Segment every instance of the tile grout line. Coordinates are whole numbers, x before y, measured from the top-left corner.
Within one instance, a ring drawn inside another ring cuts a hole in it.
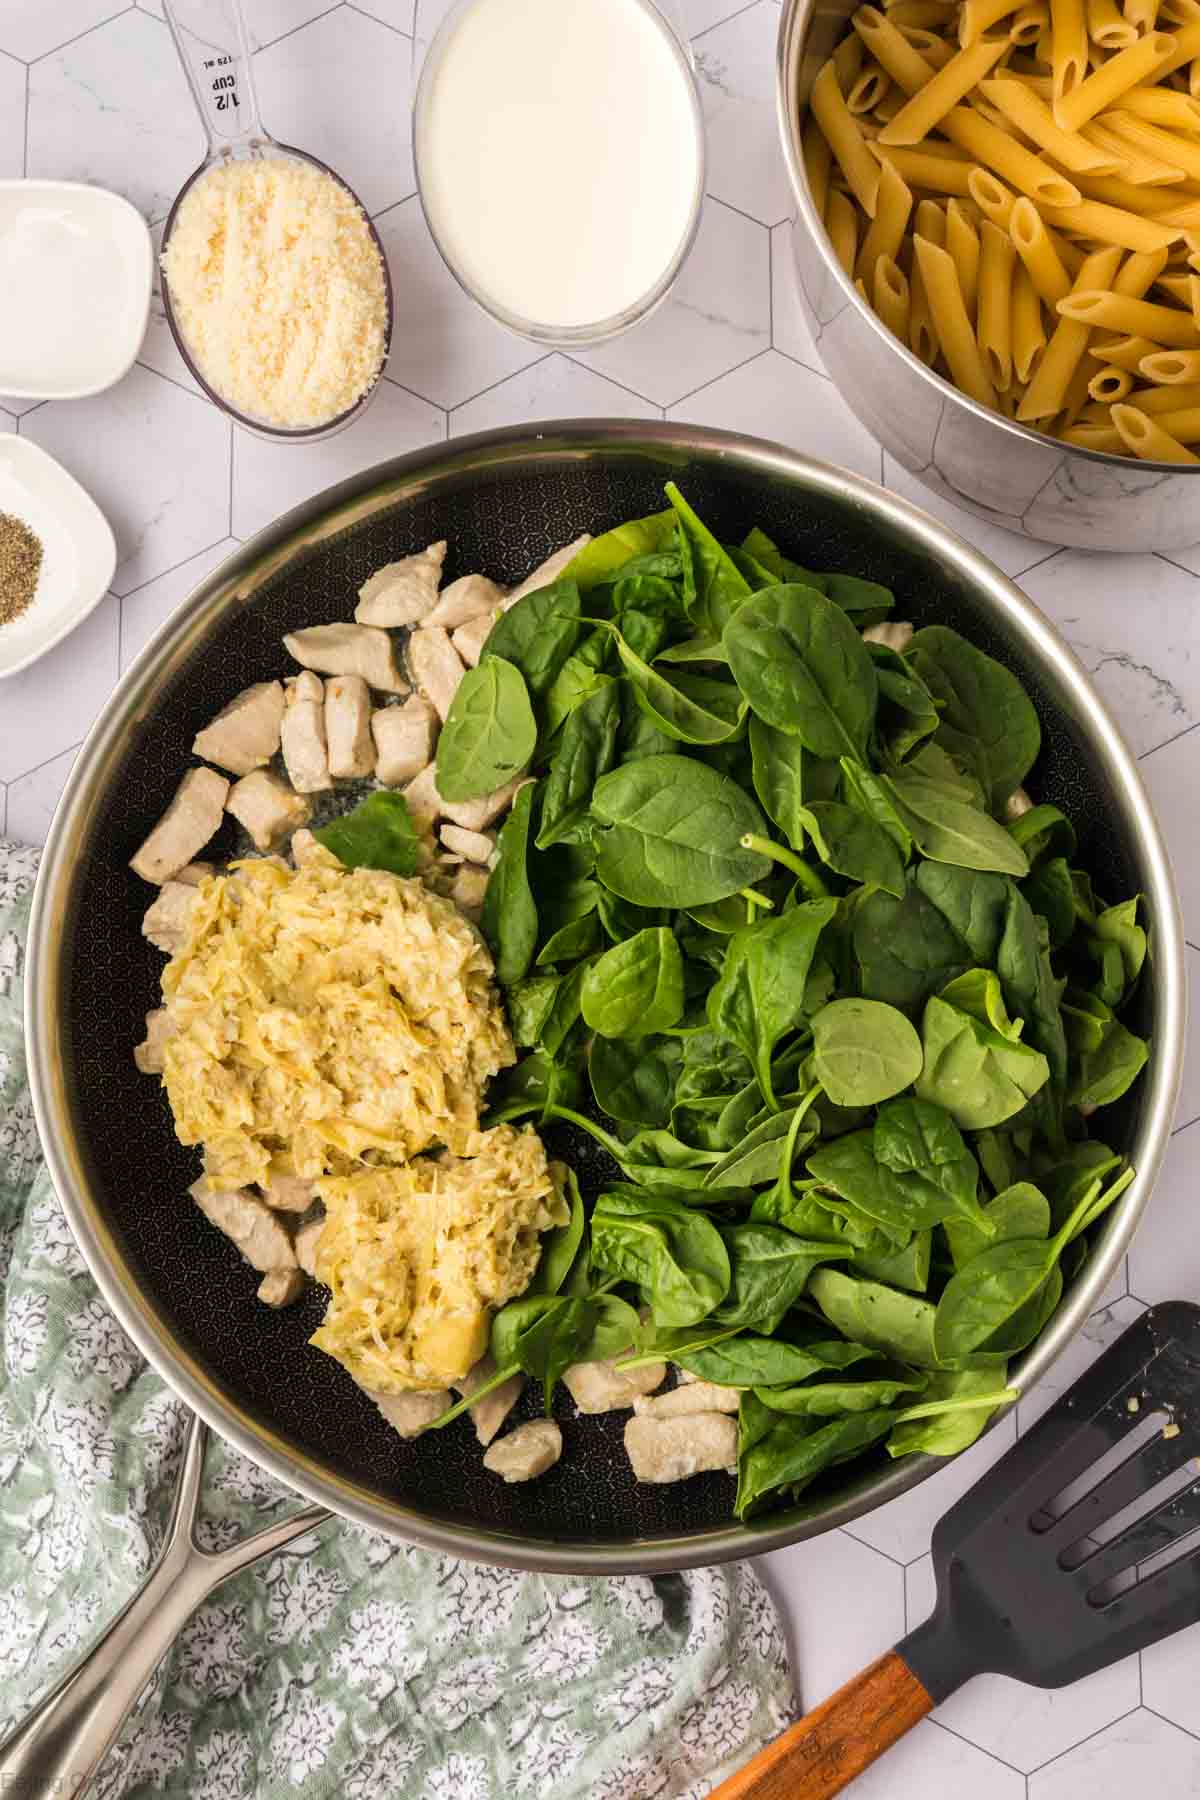
[[[476,400],[494,391],[508,381],[513,379],[518,375],[526,374],[548,362],[552,356],[562,353],[548,350],[545,354],[538,356],[523,368],[490,383],[482,389],[458,402],[454,406],[442,409],[449,415],[472,403]],[[435,404],[431,400],[427,404]]]
[[[1028,1773],[1030,1778],[1048,1768],[1102,1735],[1116,1725],[1131,1717],[1142,1709],[1139,1703],[1106,1722],[1079,1740],[1038,1765]]]
[[[292,37],[309,26],[331,17],[333,13],[343,9],[343,0],[334,0],[334,3],[321,12],[272,38],[257,45],[253,53],[256,56]],[[357,12],[358,8],[350,8]]]
[[[657,402],[614,377],[591,367],[566,351],[560,353],[569,365],[607,382],[654,410],[662,412],[664,403]]]
[[[52,756],[35,765],[10,781],[9,787],[15,786],[17,782],[27,780],[60,758],[69,754],[77,754],[82,745],[82,739],[72,745],[69,745]]]
[[[82,31],[42,52],[38,56],[28,59],[27,66],[30,70],[38,63],[60,54],[94,33],[104,29],[119,19],[132,14],[148,17],[154,16],[142,13],[142,9],[127,4],[115,13],[87,27]],[[166,25],[163,21],[155,21],[158,23]]]
[[[1195,721],[1190,725],[1186,726],[1169,738],[1141,753],[1137,756],[1136,761],[1143,762],[1160,751],[1176,743],[1197,729],[1200,721]]]
[[[693,36],[691,41],[694,45],[706,36],[750,12],[759,4],[759,0],[748,0],[747,4],[738,7],[732,12]]]
[[[380,25],[407,40],[411,46],[415,41],[415,16],[414,19],[414,31],[410,33],[397,26],[377,17],[375,14],[367,12],[360,6],[354,4],[354,0],[344,0],[344,9],[356,13],[360,16]]]
[[[720,382],[746,368],[763,357],[771,354],[771,345],[767,346],[753,353],[741,362],[724,371],[718,376],[699,384],[673,401],[669,403],[668,410],[682,405],[702,392],[715,386]]]
[[[937,1716],[937,1708],[929,1716],[930,1722],[956,1740],[969,1746],[984,1756],[989,1758],[1024,1779],[1028,1782],[1028,1774],[1009,1762],[993,1749],[985,1749],[975,1740],[968,1737],[962,1732],[956,1729]]]

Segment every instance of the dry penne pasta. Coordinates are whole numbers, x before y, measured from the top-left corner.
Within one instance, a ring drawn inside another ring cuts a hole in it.
[[[1088,391],[1093,400],[1109,403],[1126,399],[1134,384],[1133,375],[1128,371],[1105,365],[1088,381]]]
[[[1012,379],[1012,340],[1013,282],[1015,255],[1011,241],[1003,230],[986,220],[981,225],[978,297],[976,315],[978,344],[992,385],[999,391],[1008,390]]]
[[[1170,130],[1186,132],[1200,132],[1200,105],[1188,96],[1160,86],[1134,89],[1122,95],[1119,105],[1124,112]]]
[[[1120,333],[1143,335],[1165,346],[1187,348],[1200,345],[1200,334],[1193,312],[1135,299],[1097,288],[1081,288],[1077,283],[1070,294],[1057,302],[1057,309],[1061,315],[1091,326]]]
[[[1034,372],[1018,412],[1021,422],[1033,423],[1050,419],[1064,409],[1069,388],[1087,347],[1091,328],[1085,323],[1062,315]],[[1078,291],[1092,291],[1112,280],[1119,262],[1119,251],[1111,248],[1089,255],[1077,280]]]
[[[1046,0],[1033,0],[1028,4],[1022,5],[1012,14],[1009,32],[1009,40],[1011,44],[1024,46],[1035,43],[1039,40],[1049,21],[1049,9]]]
[[[944,247],[946,232],[946,215],[942,205],[932,200],[924,200],[917,204],[915,215],[915,232],[940,247]]]
[[[968,177],[968,193],[985,218],[1003,230],[1008,230],[1015,199],[1011,191],[990,171],[975,166],[970,169]]]
[[[813,114],[854,197],[869,217],[874,217],[880,175],[879,164],[871,154],[857,122],[848,109],[831,59],[820,71],[813,85],[811,103]]]
[[[1086,199],[1076,206],[1053,209],[1050,214],[1051,221],[1058,228],[1075,232],[1079,235],[1127,249],[1149,252],[1166,247],[1182,236],[1182,228],[1174,226],[1159,218],[1142,218],[1124,209]]]
[[[1113,423],[1131,452],[1141,459],[1165,463],[1200,464],[1200,457],[1188,449],[1162,427],[1160,422],[1127,403],[1112,406],[1111,413]]]
[[[1116,4],[1116,0],[1087,0],[1086,9],[1087,32],[1092,42],[1105,49],[1118,49],[1126,47],[1136,41],[1139,34],[1137,26],[1123,16]]]
[[[853,277],[857,252],[858,230],[858,216],[849,197],[838,189],[830,189],[825,214],[825,223],[835,255],[848,276]]]
[[[1154,27],[1159,9],[1159,0],[1124,0],[1124,11],[1126,17],[1139,34],[1151,31]]]
[[[1177,165],[1181,171],[1181,179],[1200,180],[1200,139],[1189,140],[1181,134],[1163,128],[1138,118],[1133,114],[1118,110],[1103,120],[1118,137],[1140,147],[1161,159],[1164,163]]]
[[[857,273],[870,284],[873,280],[877,262],[882,257],[894,260],[898,257],[913,206],[912,191],[891,162],[884,162],[881,166],[875,218],[862,241],[856,264]]]
[[[1190,310],[1191,302],[1190,276],[1182,275],[1165,274],[1158,277],[1157,286],[1172,298],[1179,305]]]
[[[952,0],[894,0],[893,4],[887,7],[888,15],[896,25],[938,30],[949,30],[958,10]]]
[[[932,367],[937,361],[940,354],[940,346],[918,260],[914,253],[910,286],[909,345],[915,355],[928,366]]]
[[[876,64],[862,70],[851,85],[846,98],[848,110],[855,116],[871,113],[885,98],[891,87],[890,77]]]
[[[1083,0],[1050,0],[1050,42],[1048,46],[1056,101],[1079,86],[1086,77],[1088,68],[1088,42]]]
[[[1200,382],[1186,385],[1174,385],[1146,388],[1135,388],[1129,396],[1131,403],[1152,416],[1175,411],[1200,409]]]
[[[1102,174],[1114,172],[1120,165],[1120,158],[1097,149],[1076,134],[1064,132],[1056,123],[1050,107],[1031,88],[1014,79],[991,79],[981,84],[981,91],[1013,124],[1064,168],[1080,174]]]
[[[1014,376],[1022,383],[1027,383],[1036,362],[1047,342],[1044,326],[1041,303],[1027,271],[1022,264],[1018,264],[1014,272],[1012,292],[1012,317],[1011,338]]]
[[[959,16],[958,40],[961,47],[966,48],[973,44],[995,25],[1014,11],[1016,0],[963,0]]]
[[[983,38],[960,50],[914,95],[881,135],[881,143],[903,147],[912,147],[918,144],[974,89],[1007,49],[1007,40],[1003,38]]]
[[[1009,184],[1044,205],[1062,207],[1077,205],[1081,199],[1078,188],[1040,157],[1028,151],[1014,139],[967,107],[960,105],[951,110],[942,123],[944,133],[967,151],[980,163],[993,169]]]
[[[969,196],[970,163],[922,151],[881,149],[878,153],[880,162],[888,161],[910,187],[948,195]]]
[[[1158,278],[1166,264],[1168,252],[1162,250],[1152,253],[1131,253],[1124,261],[1113,283],[1113,293],[1134,299],[1141,299]]]
[[[1146,415],[1153,417],[1163,430],[1182,444],[1191,445],[1200,442],[1200,405],[1176,410],[1168,410]],[[1139,402],[1131,401],[1138,409],[1144,411]]]
[[[1056,96],[1054,104],[1055,119],[1064,130],[1075,130],[1102,111],[1114,104],[1122,94],[1161,71],[1175,50],[1176,38],[1167,33],[1151,32],[1134,44],[1118,52],[1071,91]]]
[[[921,269],[926,293],[942,351],[956,385],[982,404],[994,408],[996,396],[987,372],[963,298],[953,260],[949,253],[917,235],[914,239],[914,253]]]
[[[848,36],[839,43],[830,59],[838,86],[844,95],[848,91],[860,70],[865,52],[862,43]]]
[[[1185,180],[1185,170],[1177,164],[1170,164],[1128,140],[1110,125],[1101,120],[1091,120],[1081,128],[1080,136],[1097,150],[1112,156],[1117,165],[1117,176],[1135,186],[1172,186]]]
[[[968,315],[974,321],[976,316],[981,248],[979,237],[960,200],[951,199],[946,206],[946,226],[945,247],[954,262],[960,289]]]
[[[1051,308],[1071,292],[1072,279],[1064,265],[1041,216],[1030,200],[1023,196],[1014,204],[1010,224],[1010,233],[1014,247],[1026,268],[1040,300]]]
[[[815,119],[810,116],[805,125],[802,140],[802,153],[812,201],[817,214],[824,219],[832,164],[832,155],[827,141],[817,125]]]
[[[1138,336],[1125,336],[1102,342],[1096,346],[1096,354],[1102,358],[1106,365],[1126,369],[1132,372],[1140,371],[1143,359],[1157,352],[1161,347],[1146,338]]]
[[[897,338],[906,342],[908,335],[911,304],[909,283],[903,272],[891,257],[881,255],[876,262],[873,281],[873,305],[876,312]]]

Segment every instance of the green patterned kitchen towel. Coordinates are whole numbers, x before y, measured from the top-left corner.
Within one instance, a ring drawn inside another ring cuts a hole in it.
[[[227,1584],[194,1615],[102,1769],[96,1791],[107,1799],[169,1795],[195,1800],[275,1800],[276,1796],[425,1800],[697,1800],[786,1724],[795,1712],[785,1648],[773,1604],[749,1564],[614,1580],[526,1576],[426,1553],[341,1522],[295,1544]],[[0,841],[0,1297],[5,1362],[0,1377],[0,1738],[127,1594],[151,1564],[167,1515],[185,1427],[184,1407],[148,1368],[96,1293],[42,1165],[25,1078],[21,1026],[22,959],[36,853]],[[230,1446],[210,1446],[201,1541],[213,1548],[259,1526],[294,1499]]]

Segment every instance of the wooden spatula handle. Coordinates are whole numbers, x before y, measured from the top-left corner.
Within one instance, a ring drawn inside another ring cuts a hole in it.
[[[922,1684],[895,1651],[891,1650],[755,1756],[744,1768],[712,1792],[708,1800],[830,1800],[932,1710],[933,1701]]]

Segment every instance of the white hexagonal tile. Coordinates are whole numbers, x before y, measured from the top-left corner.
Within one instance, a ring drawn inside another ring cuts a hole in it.
[[[1172,1136],[1142,1224],[1131,1245],[1128,1258],[1130,1294],[1147,1305],[1163,1300],[1194,1299],[1200,1295],[1200,1235],[1195,1231],[1197,1158],[1200,1153],[1200,1124],[1194,1124]]]
[[[302,446],[262,441],[239,428],[234,431],[232,531],[238,538],[246,538],[310,496],[375,463],[445,438],[445,414],[385,379],[366,412],[348,428],[324,442]]]
[[[119,667],[122,675],[168,617],[214,567],[238,548],[238,540],[229,536],[123,597],[120,603]]]
[[[117,678],[118,600],[109,594],[77,629],[30,668],[6,679],[0,687],[0,715],[4,719],[0,738],[0,778],[14,782],[81,739],[112,690]]]
[[[449,271],[428,230],[418,197],[414,196],[383,214],[377,223],[391,271],[395,298],[395,319],[388,374],[408,389],[442,407],[456,406],[546,355],[544,348],[518,336],[496,323],[461,287]]]
[[[909,1800],[909,1796],[930,1800],[959,1800],[966,1795],[972,1800],[1025,1800],[1025,1778],[928,1718],[921,1723],[852,1784],[853,1800]]]
[[[955,532],[974,548],[997,564],[1006,574],[1016,577],[1053,554],[1044,545],[971,514],[941,496],[904,468],[889,454],[884,452],[884,481],[889,488],[932,515]]]
[[[454,436],[520,423],[576,417],[661,418],[661,411],[638,396],[556,352],[452,411],[449,432]]]
[[[1026,1773],[1042,1766],[1139,1704],[1138,1665],[1136,1655],[1062,1690],[1046,1690],[996,1675],[977,1676],[935,1710],[935,1719],[985,1752]],[[937,1592],[931,1558],[925,1557],[905,1570],[909,1629],[914,1629],[932,1613]]]
[[[256,48],[261,48],[332,10],[341,0],[246,0],[245,9],[251,43]],[[138,7],[160,18],[164,17],[162,0],[134,0]]]
[[[116,533],[119,561],[113,588],[122,595],[229,533],[230,423],[215,408],[147,369],[136,365],[120,384],[102,395],[40,408],[23,422],[22,432],[56,455],[101,506]]]
[[[579,355],[580,361],[660,405],[670,405],[764,349],[770,344],[769,239],[765,229],[711,198],[705,203],[696,242],[670,296],[649,318],[612,341]]]
[[[813,457],[845,467],[876,482],[880,481],[882,452],[875,441],[846,408],[830,381],[771,350],[667,410],[667,417],[743,432],[775,441]]]
[[[804,1708],[810,1710],[905,1634],[904,1571],[894,1562],[838,1530],[759,1558],[757,1565],[778,1600],[789,1625],[789,1649]],[[858,1603],[847,1606],[846,1595],[858,1596]]]
[[[748,0],[673,0],[678,14],[678,21],[689,36],[696,37],[744,8]]]
[[[1151,555],[1100,556],[1072,550],[1029,572],[1021,583],[1027,593],[1048,613],[1091,673],[1137,755],[1171,739],[1200,719],[1200,641],[1195,630],[1200,594],[1197,578]],[[1153,636],[1148,641],[1147,620],[1153,618]]]
[[[45,177],[87,180],[120,191],[151,219],[164,216],[180,186],[201,160],[205,143],[182,69],[163,22],[131,9],[30,67],[27,172]]]
[[[953,1458],[916,1488],[846,1527],[852,1535],[906,1565],[927,1553],[933,1526],[978,1479],[1015,1442],[1015,1422],[1012,1413],[968,1450]]]
[[[794,253],[791,221],[786,221],[771,228],[772,318],[772,345],[817,373],[824,374],[825,369],[801,304]]]
[[[415,0],[352,0],[356,10],[366,13],[400,32],[411,34],[413,30]]]
[[[1141,1707],[1068,1752],[1032,1776],[1029,1783],[1029,1800],[1098,1800],[1099,1796],[1152,1794],[1155,1800],[1193,1800],[1200,1789],[1200,1742]]]
[[[791,214],[793,202],[776,127],[774,50],[780,15],[772,0],[761,0],[695,39],[694,49],[707,130],[707,191],[767,225],[774,225]]]
[[[1143,1699],[1148,1708],[1200,1737],[1200,1682],[1196,1679],[1200,1664],[1200,1624],[1196,1624],[1142,1652]]]
[[[77,744],[9,784],[6,832],[15,842],[38,845],[45,842],[57,804],[79,748]]]
[[[345,6],[284,37],[259,53],[254,64],[264,123],[274,137],[319,156],[350,184],[370,214],[392,205],[414,191],[409,118],[411,46],[406,37]]]
[[[120,7],[122,0],[5,0],[0,12],[0,49],[26,61],[31,61],[82,35],[111,17]]]
[[[25,139],[26,68],[10,57],[0,53],[0,179],[19,177],[24,173]],[[4,30],[0,16],[0,33]]]
[[[1200,734],[1186,730],[1177,737],[1141,758],[1139,768],[1165,835],[1179,888],[1187,934],[1193,942],[1200,943],[1200,835],[1195,828],[1195,779],[1200,762]]]

